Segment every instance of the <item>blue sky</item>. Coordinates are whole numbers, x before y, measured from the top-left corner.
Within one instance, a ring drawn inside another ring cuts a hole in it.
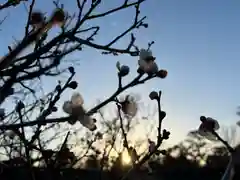
[[[152,48],[153,53],[157,58],[157,62],[160,67],[168,70],[169,75],[165,80],[156,79],[140,87],[135,89],[143,97],[147,97],[149,92],[153,90],[163,90],[163,95],[162,102],[163,108],[167,113],[167,118],[164,122],[164,126],[173,133],[169,142],[173,143],[183,139],[188,131],[197,127],[199,123],[199,115],[205,115],[218,119],[221,124],[226,125],[234,124],[239,119],[236,115],[236,108],[239,104],[240,100],[240,87],[238,80],[240,76],[239,68],[240,66],[240,38],[239,34],[240,30],[239,20],[240,14],[240,1],[234,0],[203,0],[199,1],[187,0],[147,0],[143,5],[141,9],[142,15],[147,15],[148,29],[141,28],[136,34],[138,39],[137,42],[139,46],[145,48],[148,42],[154,40],[155,44]],[[76,68],[77,74],[76,78],[79,83],[78,91],[81,91],[85,98],[90,104],[97,98],[103,99],[113,92],[117,84],[115,64],[118,60],[130,66],[132,73],[130,77],[136,76],[137,58],[126,56],[103,56],[96,50],[89,49],[82,53],[77,53],[71,56],[72,59],[76,59],[80,61],[80,66]],[[7,50],[7,45],[12,42],[12,35],[19,39],[24,31],[24,23],[26,15],[24,9],[24,5],[7,11],[1,14],[9,14],[9,20],[3,24],[1,34],[2,39],[0,45],[3,55]],[[133,11],[124,11],[113,16],[94,22],[102,26],[102,30],[96,41],[102,43],[107,42],[130,25],[130,18]],[[49,1],[45,0],[39,2],[36,7],[45,11],[50,12],[53,7]],[[107,9],[115,5],[119,1],[104,0],[102,6],[99,10]],[[71,1],[66,2],[66,8],[72,12],[76,10],[75,1]],[[118,43],[119,48],[127,45],[128,36]],[[48,81],[45,88],[50,90],[52,81]],[[63,97],[68,99],[68,93]]]

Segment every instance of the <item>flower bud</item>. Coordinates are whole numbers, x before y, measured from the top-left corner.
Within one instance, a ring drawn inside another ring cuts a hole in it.
[[[163,70],[161,70],[156,73],[157,77],[162,78],[163,79],[164,77],[165,79],[168,74],[168,72],[167,71],[162,69]]]
[[[55,89],[57,90],[55,91],[60,91],[61,89],[61,85],[57,85]]]
[[[123,77],[129,74],[130,68],[128,66],[124,65],[122,66],[121,67],[119,73],[120,76]]]
[[[59,25],[63,23],[65,19],[65,14],[63,10],[59,8],[57,8],[54,12],[51,18],[50,22],[52,22],[54,24],[59,24]]]
[[[73,73],[71,74],[75,73],[74,67],[70,66],[68,69],[70,73]]]
[[[206,121],[206,117],[204,116],[200,116],[200,121],[203,121],[201,122]]]
[[[166,140],[169,139],[170,133],[170,132],[165,129],[164,129],[162,134],[162,138]]]
[[[70,87],[68,88],[76,89],[78,85],[79,84],[75,81],[71,81],[73,82],[70,82],[68,86]]]
[[[166,112],[165,111],[161,111],[160,113],[160,117],[158,118],[163,119],[166,117]]]
[[[36,25],[40,24],[44,22],[44,18],[42,13],[40,12],[33,12],[31,15],[29,24],[30,23],[32,25]]]
[[[149,98],[152,100],[157,100],[159,97],[158,93],[156,91],[152,91],[149,95]]]

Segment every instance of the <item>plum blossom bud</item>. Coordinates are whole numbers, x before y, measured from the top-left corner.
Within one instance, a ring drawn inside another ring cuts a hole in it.
[[[159,94],[155,91],[153,91],[149,94],[149,98],[152,100],[157,100],[159,98]]]
[[[31,14],[30,21],[29,23],[34,26],[39,26],[44,23],[44,17],[42,13],[43,12],[34,12]]]
[[[156,73],[157,77],[162,78],[162,79],[167,77],[168,73],[167,70],[162,70],[164,69],[161,70]]]
[[[75,72],[74,67],[70,66],[68,69],[70,73],[74,74]]]
[[[124,65],[120,65],[120,64],[119,60],[116,64],[117,70],[118,68],[119,74],[122,78],[123,77],[129,74],[130,70],[130,68],[128,66]]]
[[[56,24],[60,26],[64,23],[65,19],[65,14],[63,10],[59,8],[57,8],[53,13],[51,18],[50,21],[53,25]]]
[[[123,77],[129,74],[130,68],[128,66],[124,65],[122,66],[121,67],[121,68],[119,72],[119,75]]]
[[[166,117],[166,112],[165,111],[161,111],[160,113],[160,117],[158,118],[163,119]]]
[[[165,140],[169,139],[170,133],[170,132],[165,129],[164,128],[162,135],[163,139],[167,139]]]
[[[79,84],[75,81],[71,81],[73,82],[70,82],[68,86],[72,89],[76,89],[78,85]]]

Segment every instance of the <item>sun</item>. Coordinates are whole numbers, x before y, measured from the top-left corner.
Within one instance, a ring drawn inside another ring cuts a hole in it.
[[[199,161],[199,165],[201,166],[205,166],[206,165],[206,161],[202,159]]]
[[[125,165],[130,165],[131,163],[131,158],[128,153],[127,150],[124,150],[122,153],[121,158],[122,164]]]

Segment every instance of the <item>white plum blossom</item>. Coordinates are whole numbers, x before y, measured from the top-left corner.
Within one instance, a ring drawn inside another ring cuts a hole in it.
[[[133,118],[135,116],[136,116],[138,109],[138,105],[136,97],[135,97],[131,95],[126,95],[124,99],[119,102],[121,105],[121,109],[124,114],[128,117]]]
[[[217,139],[211,132],[205,131],[198,131],[199,135],[202,136],[211,141],[216,141]]]
[[[220,127],[218,121],[210,117],[207,117],[206,120],[204,120],[201,124],[199,128],[199,131],[209,131],[213,130],[215,131],[219,129]]]
[[[74,118],[70,121],[68,122],[71,124],[75,124],[77,120],[78,121],[85,127],[92,131],[96,130],[96,124],[95,126],[96,121],[97,120],[87,115],[85,110],[83,106],[84,101],[81,95],[82,94],[76,93],[75,92],[72,96],[70,101],[65,101],[63,105],[63,111],[71,115],[71,118]]]
[[[192,131],[188,134],[191,136],[200,137],[198,136],[203,137],[211,141],[217,141],[217,137],[213,134],[212,135],[212,131],[215,131],[219,129],[220,127],[218,121],[210,117],[207,117],[200,125],[197,131]]]
[[[139,54],[139,58],[138,62],[140,69],[141,69],[146,73],[157,73],[158,71],[158,67],[155,61],[155,57],[152,56],[152,51],[150,50],[141,49]]]

